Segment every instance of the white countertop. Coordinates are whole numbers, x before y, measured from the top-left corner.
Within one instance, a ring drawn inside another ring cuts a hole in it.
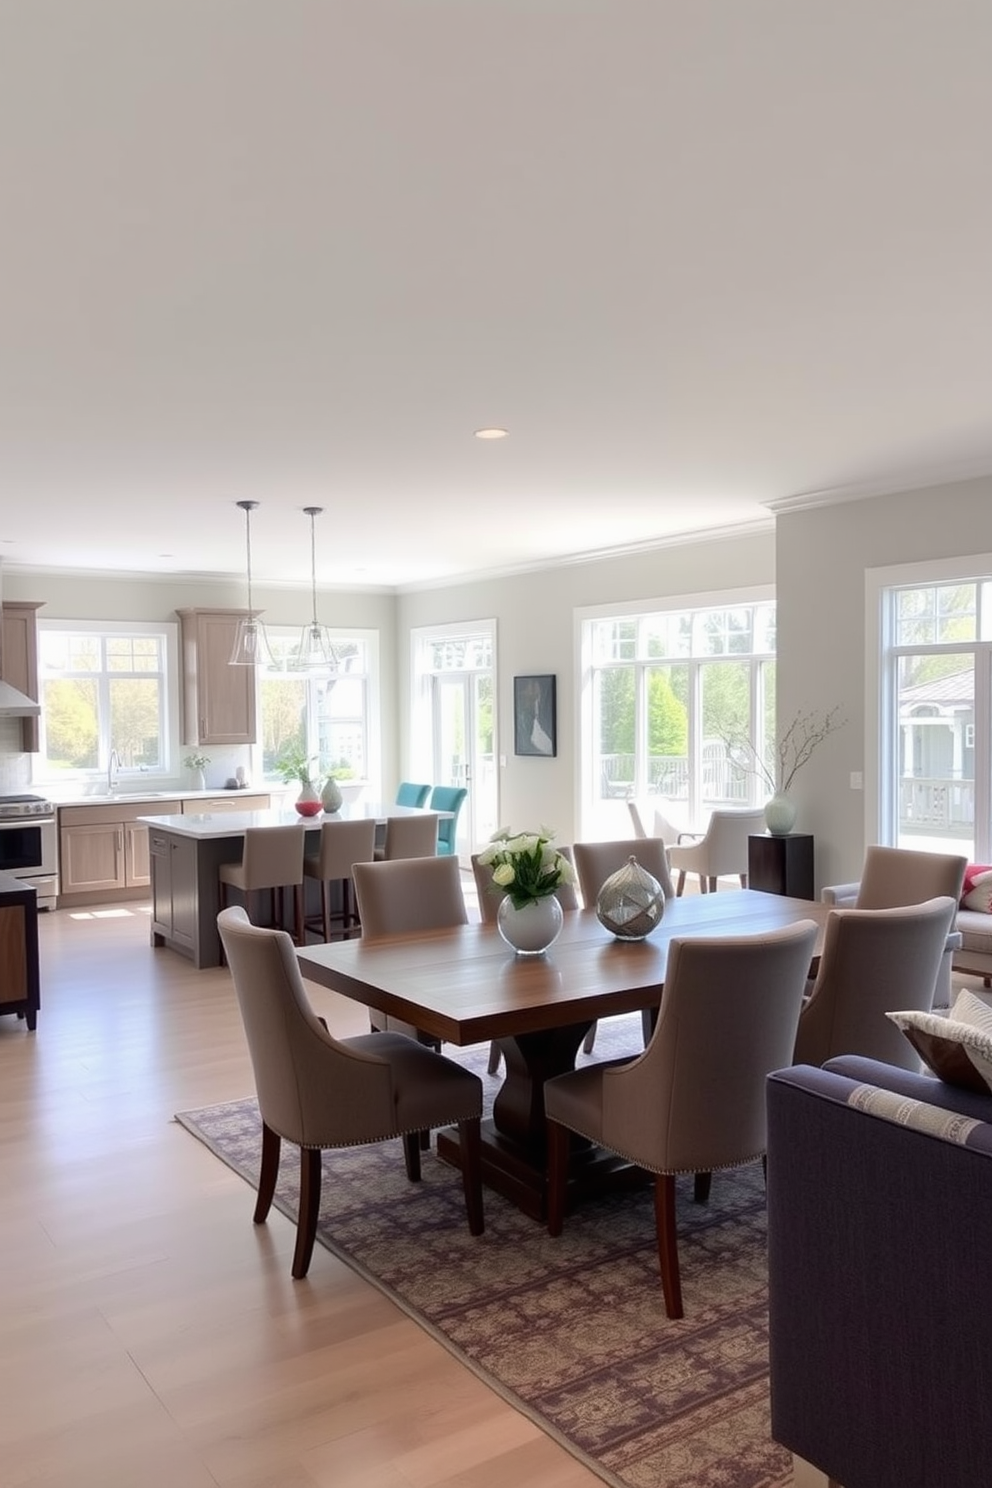
[[[288,788],[263,785],[236,790],[222,787],[200,791],[181,787],[174,789],[139,790],[119,789],[112,792],[64,794],[53,792],[43,792],[43,788],[38,788],[55,807],[136,804],[165,800],[180,800],[215,799],[220,796],[229,797],[260,795],[284,795]]]
[[[449,819],[454,813],[443,811],[429,812],[425,809],[392,804],[354,802],[345,804],[336,812],[303,817],[293,809],[274,809],[242,812],[227,810],[216,812],[155,815],[143,815],[138,819],[151,827],[199,840],[240,836],[249,828],[299,825],[302,830],[318,829],[323,821],[372,819],[383,824],[389,817],[431,815]]]

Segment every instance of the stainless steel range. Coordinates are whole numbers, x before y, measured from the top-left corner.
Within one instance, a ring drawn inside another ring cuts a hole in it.
[[[55,807],[46,798],[36,795],[0,795],[0,870],[36,888],[38,909],[55,909],[58,895],[58,844]]]

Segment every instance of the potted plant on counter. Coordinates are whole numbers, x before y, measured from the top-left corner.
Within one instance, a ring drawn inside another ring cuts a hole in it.
[[[323,803],[315,782],[314,772],[318,762],[316,756],[309,756],[301,745],[293,743],[284,747],[275,764],[283,781],[288,784],[297,781],[302,789],[293,804],[301,816],[315,816],[323,810]]]

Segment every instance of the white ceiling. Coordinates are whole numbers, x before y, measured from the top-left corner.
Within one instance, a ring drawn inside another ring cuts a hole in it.
[[[254,498],[253,561],[259,581],[310,582],[310,528],[301,508],[316,504],[320,584],[410,586],[770,519],[769,504],[818,492],[849,496],[992,469],[992,88],[992,7],[987,0],[154,0],[0,0],[0,554],[6,566],[217,574],[244,573],[244,518],[232,503]],[[472,437],[487,424],[510,430],[499,443]]]

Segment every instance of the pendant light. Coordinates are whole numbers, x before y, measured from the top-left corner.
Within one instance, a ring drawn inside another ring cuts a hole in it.
[[[247,585],[247,613],[239,622],[234,645],[229,664],[245,666],[274,665],[264,625],[256,617],[252,601],[251,547],[250,527],[251,513],[260,504],[256,501],[242,500],[235,503],[245,514]]]
[[[311,528],[311,558],[312,620],[302,628],[296,664],[299,668],[309,670],[321,670],[336,669],[337,659],[328,629],[318,621],[317,610],[315,535],[315,519],[324,509],[310,506],[303,509],[310,518]]]

